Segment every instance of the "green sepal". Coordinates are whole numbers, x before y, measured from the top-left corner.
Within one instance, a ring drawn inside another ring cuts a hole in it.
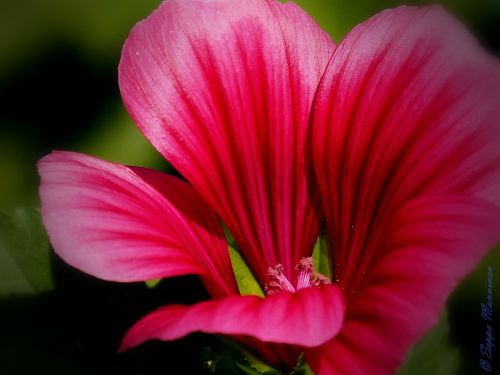
[[[241,295],[254,295],[262,297],[266,297],[259,283],[255,277],[242,256],[239,251],[238,246],[234,238],[226,226],[222,223],[224,233],[228,246],[232,267],[236,280],[239,291]]]
[[[158,279],[153,279],[145,281],[146,286],[151,289],[155,287],[160,283],[162,279],[160,278]]]
[[[226,224],[222,224],[226,240],[230,247],[233,247],[234,249],[238,249],[238,246],[234,238],[228,229],[225,225]]]
[[[228,245],[233,271],[236,279],[238,288],[241,295],[254,295],[264,297],[265,295],[260,285],[250,269],[239,252],[234,248],[230,245]]]
[[[297,362],[297,366],[295,367],[291,373],[291,375],[314,375],[314,373],[313,372],[305,361],[304,353],[301,353],[299,357]]]
[[[221,336],[212,336],[212,344],[204,349],[203,354],[203,366],[205,374],[210,374],[239,375],[243,374],[256,375],[282,375],[279,371],[261,361],[254,356],[240,344]]]
[[[332,281],[333,274],[332,265],[332,253],[331,249],[330,242],[327,235],[326,230],[323,229],[317,239],[316,243],[314,247],[312,256],[314,265],[315,271],[320,274],[327,277]]]
[[[216,336],[212,345],[204,349],[204,368],[206,374],[225,374],[264,375],[314,375],[304,360],[303,353],[299,357],[296,366],[291,370],[284,372],[267,364],[258,358],[242,345],[236,342],[221,336]]]

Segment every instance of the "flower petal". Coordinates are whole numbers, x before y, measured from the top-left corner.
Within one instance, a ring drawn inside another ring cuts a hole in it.
[[[333,340],[319,349],[306,351],[306,359],[316,374],[338,375],[343,374],[357,375],[365,374],[378,375],[394,373],[410,348],[423,334],[435,324],[447,297],[465,275],[471,272],[480,259],[500,238],[500,208],[480,200],[457,197],[434,197],[410,202],[394,216],[384,233],[386,239],[377,245],[383,249],[385,254],[365,276],[365,282],[362,289],[351,292],[348,303],[346,322],[340,334]]]
[[[221,226],[216,216],[204,203],[191,186],[177,178],[142,168],[133,168],[107,162],[81,154],[66,152],[54,152],[41,160],[38,165],[41,178],[40,190],[43,220],[55,251],[69,264],[94,276],[113,281],[138,281],[185,274],[200,274],[210,292],[217,297],[237,293],[228,252]]]
[[[362,273],[368,269],[376,254],[372,245],[377,234],[393,212],[414,197],[438,194],[458,194],[480,197],[500,205],[500,81],[500,64],[485,54],[467,32],[439,8],[401,8],[383,12],[355,28],[336,49],[320,85],[314,110],[314,151],[315,165],[335,256],[335,272],[343,287],[357,289]]]
[[[264,298],[253,296],[232,296],[222,299],[202,302],[192,306],[176,305],[165,306],[144,317],[132,327],[123,340],[121,350],[129,349],[151,339],[174,340],[197,331],[216,334],[237,335],[247,335],[262,341],[311,347],[320,345],[332,338],[339,332],[343,322],[345,309],[342,291],[334,285],[328,285],[321,288],[307,288],[294,293],[280,293]]]
[[[310,255],[319,230],[319,194],[307,184],[312,165],[306,144],[309,110],[318,83],[333,49],[332,41],[297,5],[265,0],[225,1],[171,0],[163,2],[151,16],[133,29],[124,47],[119,69],[120,89],[127,108],[147,138],[203,196],[222,218],[235,238],[251,267],[263,283],[269,266],[282,263],[288,278],[293,278],[295,264],[304,256]]]

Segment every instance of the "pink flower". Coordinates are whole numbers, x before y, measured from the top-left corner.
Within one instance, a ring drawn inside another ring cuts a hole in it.
[[[169,0],[132,31],[123,49],[119,72],[120,89],[126,106],[146,137],[189,182],[151,170],[118,165],[75,153],[55,152],[39,161],[43,218],[55,251],[71,265],[99,278],[127,282],[197,273],[214,299],[190,306],[168,305],[143,318],[125,335],[123,350],[151,339],[174,340],[195,331],[229,335],[257,350],[269,362],[293,365],[302,350],[316,374],[389,374],[398,367],[411,345],[432,326],[454,286],[500,238],[500,68],[456,22],[439,9],[400,8],[383,12],[355,28],[337,47],[297,5],[266,0],[225,1],[221,0]],[[220,220],[234,236],[242,254],[268,297],[241,296],[236,285]],[[325,218],[331,244],[333,284],[314,272],[309,258]]]

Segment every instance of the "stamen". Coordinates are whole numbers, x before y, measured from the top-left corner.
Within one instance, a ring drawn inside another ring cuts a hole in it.
[[[297,271],[312,272],[313,272],[313,261],[312,257],[303,257],[296,266],[295,268]]]
[[[311,279],[314,273],[313,268],[313,261],[311,257],[306,258],[302,258],[299,262],[295,268],[299,272],[297,278],[297,289],[305,288],[310,286]]]
[[[297,290],[304,288],[311,287],[321,287],[319,286],[330,284],[330,280],[323,275],[314,272],[313,261],[312,256],[307,258],[302,258],[297,265],[295,269],[299,272],[297,278]]]
[[[319,287],[323,285],[327,285],[332,283],[331,282],[326,276],[319,274],[315,273],[314,276],[313,281],[311,284],[311,286]]]
[[[267,274],[269,278],[269,282],[265,284],[265,291],[268,296],[282,291],[293,292],[300,289],[311,287],[319,287],[332,283],[326,276],[314,272],[313,260],[312,257],[307,257],[301,259],[294,269],[298,271],[297,278],[296,287],[293,286],[283,273],[283,267],[280,263],[273,268],[269,267]]]
[[[265,286],[265,291],[267,295],[271,295],[281,291],[295,292],[295,288],[293,286],[289,281],[283,274],[283,267],[280,263],[273,268],[270,267],[268,270],[269,282]]]

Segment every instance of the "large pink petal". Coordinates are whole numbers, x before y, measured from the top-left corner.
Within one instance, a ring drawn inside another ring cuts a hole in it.
[[[344,287],[355,289],[361,282],[361,277],[375,257],[374,239],[392,213],[408,200],[419,196],[441,194],[458,194],[480,197],[500,205],[500,63],[486,55],[467,32],[439,8],[402,8],[383,12],[355,28],[338,46],[321,82],[314,110],[314,151],[315,165],[335,256],[335,273]]]
[[[294,279],[294,266],[304,256],[309,256],[318,232],[320,217],[317,212],[319,201],[316,189],[308,185],[312,164],[306,145],[309,111],[316,88],[333,48],[332,42],[302,10],[293,4],[282,4],[269,0],[253,0],[235,1],[171,0],[163,2],[151,16],[133,29],[124,47],[119,69],[120,89],[127,108],[147,138],[194,186],[218,213],[235,237],[247,260],[260,279],[264,280],[268,267],[282,262],[287,277]]]
[[[473,269],[480,259],[500,238],[500,209],[483,201],[458,197],[436,197],[412,201],[394,215],[384,232],[384,238],[377,245],[385,255],[366,273],[365,286],[359,290],[353,290],[349,299],[345,324],[340,334],[333,340],[319,349],[308,351],[305,356],[317,375],[360,375],[364,374],[377,375],[392,374],[402,362],[408,350],[437,320],[447,297],[463,277]]]
[[[222,299],[202,302],[192,306],[172,305],[161,308],[145,317],[133,326],[123,340],[121,351],[138,345],[150,339],[175,340],[196,331],[218,334],[250,336],[262,341],[311,347],[321,345],[335,336],[339,331],[343,323],[345,307],[342,291],[336,285],[328,285],[321,288],[306,288],[294,293],[280,293],[264,298],[253,296],[232,296]]]
[[[54,152],[41,160],[38,165],[41,178],[40,190],[43,220],[55,250],[66,262],[83,271],[106,280],[121,281],[137,281],[186,274],[200,274],[210,292],[216,296],[235,294],[237,290],[222,229],[217,217],[204,203],[192,187],[177,178],[142,168],[133,168],[107,162],[81,154],[66,152]]]

